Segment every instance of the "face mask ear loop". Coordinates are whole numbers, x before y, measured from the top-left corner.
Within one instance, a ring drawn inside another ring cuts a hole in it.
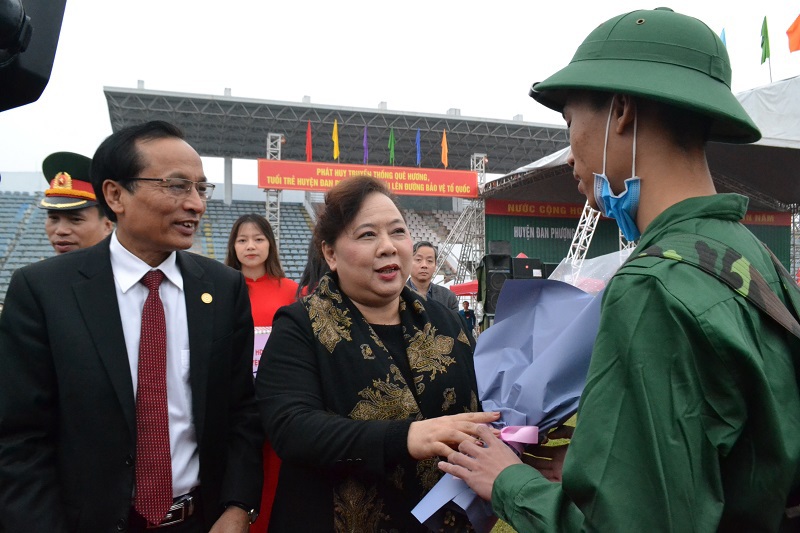
[[[631,178],[636,177],[636,156],[637,136],[638,114],[638,110],[634,110],[634,133],[633,144],[632,167],[632,171]]]
[[[606,177],[606,169],[607,149],[607,145],[609,136],[611,117],[612,119],[613,105],[613,96],[611,104],[609,111],[606,128],[605,135],[604,143],[603,160],[603,164],[602,175]]]

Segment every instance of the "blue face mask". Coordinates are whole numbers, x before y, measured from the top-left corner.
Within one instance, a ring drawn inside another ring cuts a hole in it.
[[[604,216],[615,219],[626,240],[633,241],[638,240],[641,234],[636,224],[636,215],[638,210],[640,194],[640,178],[636,176],[635,166],[636,160],[637,117],[635,113],[634,122],[632,177],[624,181],[625,189],[616,196],[611,189],[606,173],[606,161],[608,137],[613,108],[613,101],[612,107],[609,111],[605,139],[603,159],[603,170],[601,174],[594,173],[594,198],[599,209]]]

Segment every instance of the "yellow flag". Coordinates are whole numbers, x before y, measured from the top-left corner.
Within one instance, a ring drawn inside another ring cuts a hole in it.
[[[443,133],[441,147],[442,148],[441,161],[445,168],[449,167],[448,166],[448,148],[446,134],[446,130],[443,130]]]
[[[338,123],[335,118],[332,135],[333,145],[333,158],[338,161],[340,154],[339,146],[338,129]]]

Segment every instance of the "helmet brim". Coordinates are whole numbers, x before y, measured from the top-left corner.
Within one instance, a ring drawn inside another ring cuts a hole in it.
[[[750,143],[758,141],[761,137],[759,129],[745,111],[726,84],[696,70],[666,63],[613,59],[597,59],[593,60],[574,61],[542,82],[535,83],[530,89],[530,96],[543,105],[562,113],[569,91],[582,90],[628,94],[690,110],[706,116],[712,119],[709,140],[730,143]]]

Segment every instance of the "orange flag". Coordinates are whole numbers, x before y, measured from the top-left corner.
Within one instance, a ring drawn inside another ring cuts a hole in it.
[[[446,130],[443,130],[443,133],[441,145],[442,150],[441,157],[441,161],[445,168],[449,167],[448,166],[448,148],[446,134]]]
[[[340,154],[339,144],[338,127],[338,122],[336,118],[334,121],[332,136],[333,144],[333,158],[338,161]]]
[[[800,50],[800,15],[797,18],[789,28],[786,32],[788,37],[789,45],[790,52],[792,52]]]

